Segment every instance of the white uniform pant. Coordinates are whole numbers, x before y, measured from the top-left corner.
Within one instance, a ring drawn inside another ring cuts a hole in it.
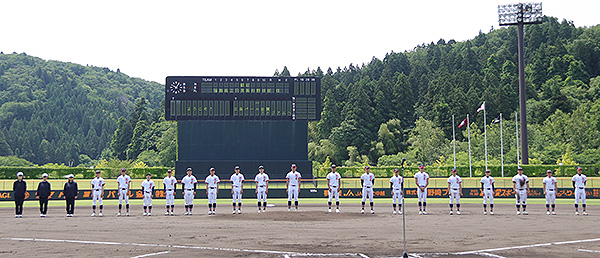
[[[143,206],[152,206],[152,192],[144,192],[143,202]]]
[[[368,195],[370,202],[373,202],[373,188],[371,187],[363,187],[362,192],[362,202],[365,202]]]
[[[393,205],[394,204],[401,204],[402,195],[401,194],[401,189],[393,189],[392,194]]]
[[[328,202],[332,202],[333,197],[335,196],[335,201],[338,202],[339,200],[339,190],[338,186],[330,186],[331,191],[328,192]]]
[[[232,197],[233,201],[233,203],[237,203],[236,202],[241,204],[242,202],[242,197],[241,188],[239,187],[233,187],[232,191],[233,191]]]
[[[553,190],[547,190],[546,193],[545,198],[546,196],[546,204],[555,204],[556,192]]]
[[[124,199],[126,204],[129,204],[129,199],[128,190],[126,189],[120,188],[119,191],[119,204],[122,204]]]
[[[491,204],[493,204],[494,194],[493,190],[491,188],[489,189],[484,189],[483,192],[483,204],[487,204],[489,202]]]
[[[458,189],[451,189],[449,195],[449,203],[452,204],[453,204],[455,200],[457,204],[460,204],[460,190]]]
[[[421,202],[426,202],[427,196],[427,188],[424,189],[424,191],[421,191],[420,188],[417,188],[418,201]]]
[[[582,204],[586,204],[586,196],[585,187],[584,189],[576,188],[575,191],[575,204],[578,204],[579,202],[580,199],[582,203]]]
[[[188,190],[186,190],[184,191],[184,195],[185,205],[191,205],[193,204],[194,196],[194,190],[192,189]]]
[[[97,205],[96,204],[98,200],[98,205],[103,205],[102,196],[101,198],[102,190],[94,190],[92,191],[93,205]]]
[[[171,188],[169,191],[169,189],[165,191],[166,205],[174,205],[174,192]]]
[[[522,201],[522,204],[526,205],[527,195],[527,190],[525,189],[517,189],[515,193],[516,200],[516,204],[521,204]]]
[[[259,186],[257,190],[257,198],[258,202],[266,202],[267,200],[266,187],[261,187]]]
[[[298,186],[294,186],[290,185],[288,188],[288,201],[292,201],[293,198],[295,200],[293,201],[298,201],[298,197],[299,191]]]
[[[216,203],[217,195],[217,189],[215,188],[210,188],[206,191],[208,191],[208,203],[211,204]]]

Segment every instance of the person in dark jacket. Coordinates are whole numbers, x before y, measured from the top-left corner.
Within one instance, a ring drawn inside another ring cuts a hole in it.
[[[17,176],[18,179],[14,182],[13,187],[13,192],[15,203],[15,207],[16,213],[15,218],[22,218],[23,204],[27,187],[26,188],[26,183],[23,179],[23,173],[18,171]]]
[[[66,200],[66,205],[67,217],[73,217],[74,211],[74,207],[75,199],[77,198],[78,194],[78,186],[76,182],[74,182],[74,176],[75,175],[72,174],[68,175],[68,182],[65,183],[63,191],[63,194]]]
[[[40,217],[46,217],[48,205],[48,199],[50,195],[51,189],[50,183],[47,181],[48,177],[48,173],[43,173],[42,176],[42,180],[39,184],[37,189],[37,193],[36,193],[38,197],[40,205]]]

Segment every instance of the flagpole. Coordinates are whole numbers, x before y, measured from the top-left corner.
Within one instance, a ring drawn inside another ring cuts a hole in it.
[[[519,140],[518,119],[518,112],[515,112],[515,117],[516,137],[517,159],[517,165],[518,167],[520,163],[519,160]]]
[[[503,152],[503,147],[502,126],[502,113],[500,113],[500,131],[501,149],[501,165],[502,177],[504,177],[504,169]]]
[[[485,160],[485,167],[487,171],[488,169],[488,160],[487,143],[487,133],[486,118],[486,114],[485,101],[484,104],[484,110],[483,108],[484,114],[484,136]]]
[[[471,150],[470,133],[469,116],[469,114],[467,114],[467,123],[468,135],[469,159],[469,167],[470,177],[472,177],[472,169],[471,154]]]
[[[455,135],[455,117],[456,116],[452,115],[453,135],[453,148],[454,164],[454,168],[456,168],[456,152]]]

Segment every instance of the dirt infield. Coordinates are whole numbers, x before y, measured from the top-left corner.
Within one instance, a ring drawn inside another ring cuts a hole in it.
[[[360,207],[355,204],[343,205],[341,214],[327,214],[325,205],[301,205],[299,212],[288,212],[285,206],[278,204],[264,213],[257,213],[254,205],[245,205],[242,215],[232,215],[230,205],[219,205],[216,216],[206,216],[207,209],[204,205],[195,207],[193,216],[182,216],[183,206],[176,207],[177,216],[165,217],[162,206],[156,206],[152,217],[143,217],[139,206],[132,206],[132,217],[115,217],[116,206],[105,207],[104,218],[90,217],[89,207],[77,207],[75,218],[66,218],[63,207],[51,207],[47,218],[39,218],[37,208],[25,208],[25,218],[14,219],[14,209],[0,208],[0,256],[11,257],[80,257],[84,256],[105,257],[303,257],[399,257],[402,253],[402,216],[392,215],[390,205],[376,204],[374,215],[359,213]],[[420,217],[414,204],[409,204],[407,211],[407,248],[412,257],[598,257],[600,253],[600,206],[588,206],[589,216],[574,216],[572,205],[559,205],[556,216],[546,216],[544,205],[529,205],[529,216],[516,216],[514,205],[497,204],[494,216],[483,216],[481,204],[463,204],[462,215],[449,216],[447,204],[429,204],[428,215]]]

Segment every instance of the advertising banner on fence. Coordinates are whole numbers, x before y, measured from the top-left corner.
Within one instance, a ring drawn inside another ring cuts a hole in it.
[[[328,189],[300,189],[299,198],[322,198],[328,196]],[[340,197],[347,198],[362,198],[362,188],[347,188],[340,190]],[[428,197],[433,198],[440,198],[448,196],[448,188],[428,188]],[[463,198],[480,198],[483,191],[479,188],[462,188]],[[512,188],[499,188],[494,191],[495,198],[514,198],[514,192]],[[268,198],[287,198],[287,194],[286,189],[277,188],[275,189],[269,189]],[[556,194],[556,198],[574,198],[574,190],[571,188],[559,188]],[[374,198],[380,198],[391,197],[391,193],[389,188],[375,188],[373,192]],[[590,199],[600,199],[600,188],[588,188],[586,191],[586,197]],[[543,188],[531,188],[528,197],[531,198],[544,198],[543,192]],[[118,190],[104,190],[103,199],[118,199]],[[13,191],[0,191],[0,201],[8,201],[13,200]],[[129,194],[129,199],[143,199],[143,191],[138,189],[136,190],[131,190]],[[58,200],[65,199],[62,190],[51,191],[50,200]],[[91,199],[91,190],[80,190],[77,199],[80,200]],[[417,198],[417,193],[416,188],[406,188],[404,198]],[[218,198],[227,199],[231,198],[231,189],[221,189],[218,194]],[[254,189],[245,189],[243,193],[243,198],[256,198]],[[206,199],[206,189],[200,189],[196,191],[195,199]],[[165,190],[155,190],[152,197],[158,199],[165,198]],[[25,200],[37,200],[36,191],[27,191]],[[180,199],[184,197],[179,189],[176,193],[175,198]]]

